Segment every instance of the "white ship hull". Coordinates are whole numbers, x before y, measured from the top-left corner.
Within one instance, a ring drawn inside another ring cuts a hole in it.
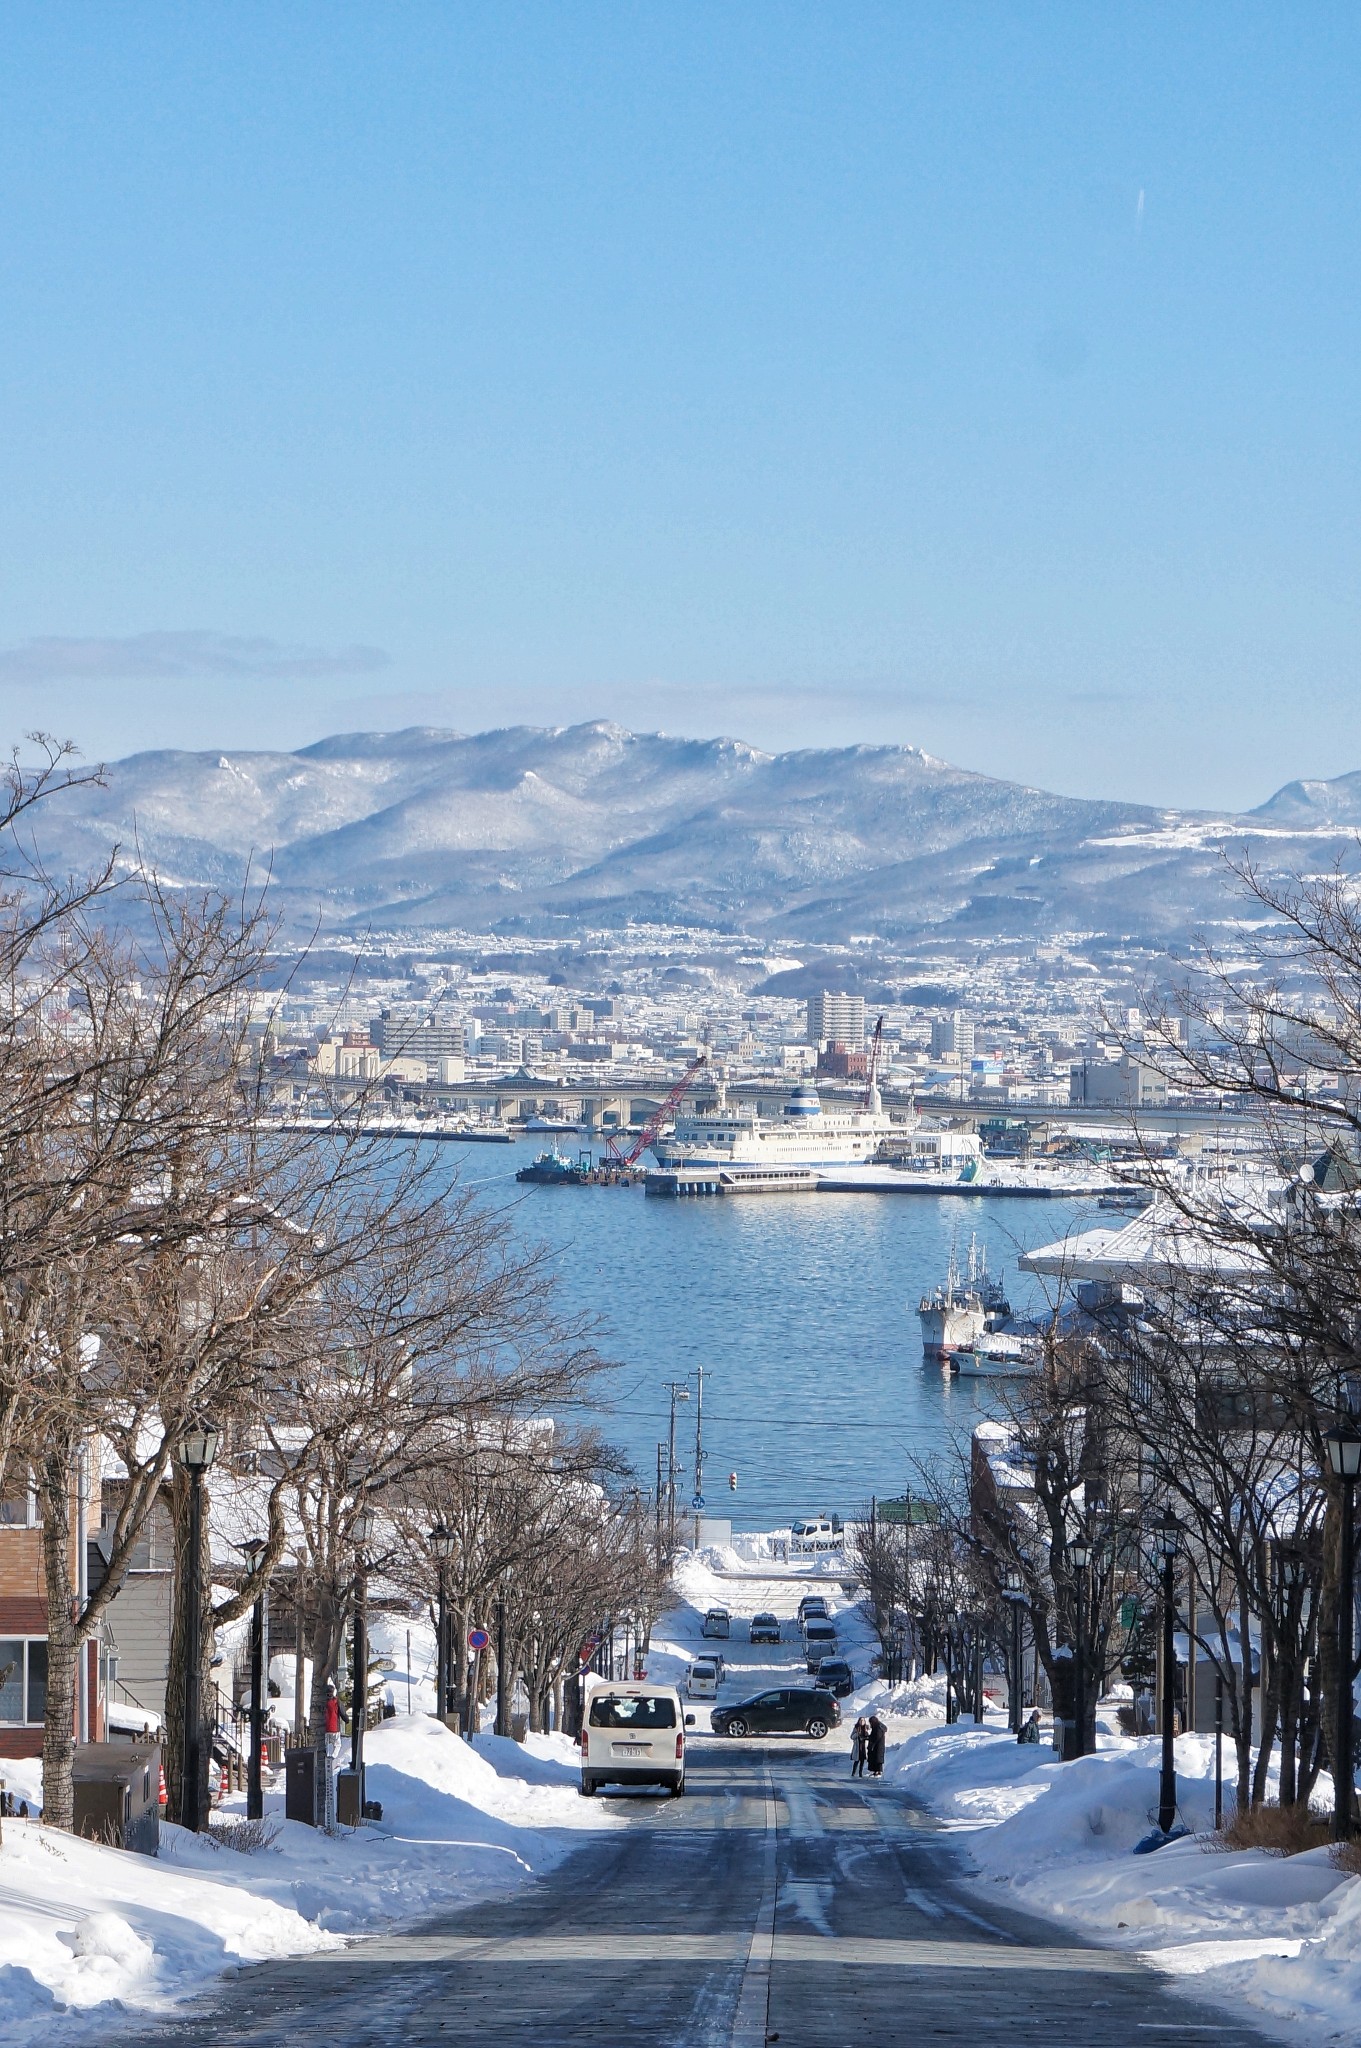
[[[802,1084],[781,1116],[767,1117],[728,1109],[723,1091],[714,1110],[678,1113],[673,1133],[653,1141],[651,1149],[659,1166],[667,1169],[736,1166],[834,1166],[864,1164],[873,1161],[894,1123],[880,1108],[824,1111],[814,1090]]]

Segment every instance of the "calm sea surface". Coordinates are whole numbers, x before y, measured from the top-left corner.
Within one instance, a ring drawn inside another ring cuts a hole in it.
[[[1064,1201],[949,1196],[797,1195],[676,1201],[645,1198],[642,1189],[518,1187],[514,1172],[542,1148],[539,1142],[443,1149],[461,1182],[508,1211],[517,1236],[552,1249],[565,1306],[597,1317],[601,1350],[618,1363],[604,1432],[628,1451],[645,1486],[654,1481],[657,1443],[667,1434],[667,1382],[706,1368],[704,1493],[709,1511],[748,1529],[777,1526],[805,1512],[856,1512],[871,1496],[900,1494],[910,1477],[909,1459],[948,1444],[997,1404],[988,1382],[953,1380],[923,1363],[917,1309],[921,1293],[944,1278],[953,1243],[964,1260],[973,1233],[1018,1310],[1041,1305],[1040,1285],[1017,1274],[1017,1252],[1061,1238],[1076,1221],[1097,1221],[1096,1207]],[[694,1401],[677,1412],[682,1502],[693,1492]]]

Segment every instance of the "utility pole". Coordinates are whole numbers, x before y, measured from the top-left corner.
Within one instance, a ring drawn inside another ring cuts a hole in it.
[[[654,1539],[657,1562],[660,1566],[662,1554],[663,1498],[663,1463],[664,1447],[659,1439],[656,1446],[656,1483],[654,1497]]]
[[[697,1545],[699,1531],[698,1518],[703,1506],[703,1474],[704,1454],[702,1434],[703,1404],[703,1387],[705,1379],[713,1374],[700,1366],[696,1371],[696,1427],[694,1465],[694,1489],[693,1498],[696,1514],[696,1541]]]

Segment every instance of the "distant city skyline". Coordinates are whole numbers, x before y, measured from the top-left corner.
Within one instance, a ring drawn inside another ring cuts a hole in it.
[[[1288,781],[1361,769],[1356,500],[1360,22],[1351,10],[1152,6],[1129,18],[1064,4],[975,10],[668,7],[342,12],[303,3],[288,10],[11,11],[4,22],[5,319],[0,334],[0,736],[43,725],[110,760],[144,748],[292,748],[343,730],[618,721],[635,730],[738,737],[764,749],[891,742],[1067,795],[1246,810]]]

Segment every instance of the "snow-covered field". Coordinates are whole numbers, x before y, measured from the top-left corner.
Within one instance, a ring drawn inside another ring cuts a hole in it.
[[[282,1819],[282,1792],[268,1794],[265,1808],[279,1829],[272,1846],[244,1855],[174,1827],[164,1827],[159,1859],[127,1854],[26,1822],[5,1820],[0,1854],[0,2039],[9,2048],[107,2030],[110,2005],[157,2013],[235,1964],[338,1945],[347,1934],[387,1926],[511,1890],[564,1855],[586,1829],[621,1825],[607,1806],[579,1798],[577,1750],[566,1736],[530,1736],[524,1747],[489,1735],[467,1745],[426,1714],[388,1720],[366,1738],[367,1794],[383,1803],[383,1822],[332,1836]],[[38,1809],[39,1766],[9,1762],[5,1767],[8,1786]],[[227,1800],[223,1817],[241,1817],[244,1796]]]

